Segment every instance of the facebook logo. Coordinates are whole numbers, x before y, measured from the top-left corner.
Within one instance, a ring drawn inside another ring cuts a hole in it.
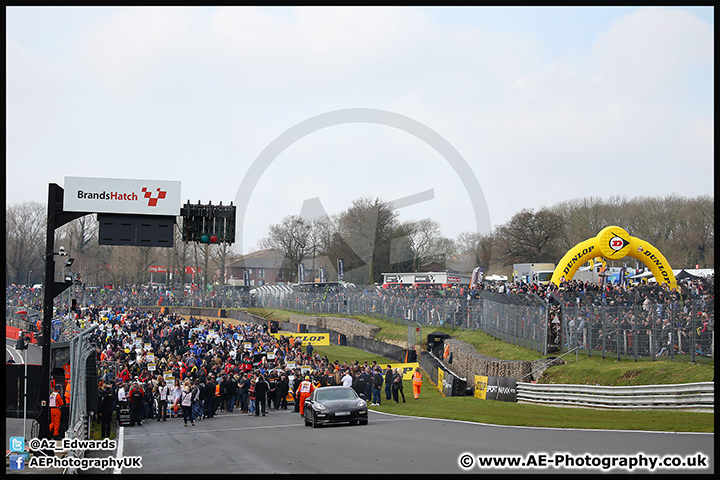
[[[25,459],[23,455],[10,455],[10,469],[13,470],[24,470],[25,466]]]

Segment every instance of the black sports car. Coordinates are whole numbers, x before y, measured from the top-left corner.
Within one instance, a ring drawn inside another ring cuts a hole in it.
[[[352,424],[360,423],[365,426],[368,422],[367,402],[351,388],[342,386],[317,387],[305,401],[303,418],[306,426],[317,427],[324,423],[348,422]]]

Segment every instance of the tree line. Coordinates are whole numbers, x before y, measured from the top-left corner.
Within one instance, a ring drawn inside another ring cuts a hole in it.
[[[382,273],[451,269],[458,266],[467,274],[475,267],[485,267],[486,272],[510,275],[514,263],[557,263],[568,250],[578,243],[594,236],[607,225],[618,225],[632,235],[649,242],[662,252],[673,268],[714,267],[714,199],[708,195],[691,198],[670,195],[661,197],[613,197],[606,199],[591,197],[570,200],[536,210],[524,209],[488,233],[463,232],[455,239],[444,237],[439,219],[402,220],[392,204],[379,198],[360,197],[342,212],[309,220],[296,215],[286,216],[280,223],[269,226],[267,235],[259,242],[258,248],[270,248],[279,251],[285,260],[284,268],[296,273],[300,263],[309,258],[326,257],[332,266],[343,258],[346,281],[362,285],[382,281]],[[173,248],[99,246],[97,239],[98,224],[94,216],[84,216],[57,230],[55,245],[62,245],[76,259],[72,270],[83,272],[82,282],[93,285],[147,283],[149,279],[148,266],[159,264],[178,271],[172,283],[184,284],[192,279],[197,283],[224,282],[218,274],[237,256],[227,244],[203,245],[183,242],[180,235],[180,220],[176,226],[176,236]],[[6,284],[30,284],[43,282],[44,274],[44,252],[46,229],[46,207],[36,202],[28,202],[6,208]],[[202,272],[193,278],[184,268],[199,267]],[[329,280],[337,279],[337,272],[330,272]]]
[[[700,267],[714,267],[714,199],[708,196],[689,198],[671,195],[664,197],[642,197],[630,199],[619,197],[603,199],[593,197],[571,200],[537,210],[524,209],[489,233],[463,232],[454,240],[442,235],[440,222],[434,219],[402,221],[390,203],[377,198],[362,198],[355,200],[349,208],[335,215],[309,220],[296,216],[286,216],[281,223],[270,226],[268,235],[259,243],[262,247],[275,249],[283,253],[288,269],[295,271],[303,259],[319,255],[327,256],[333,266],[339,257],[344,260],[346,272],[345,280],[358,284],[380,283],[383,273],[437,270],[462,265],[460,273],[469,273],[475,267],[485,267],[487,272],[511,275],[513,263],[557,263],[568,250],[580,242],[596,236],[605,226],[616,225],[657,247],[675,268]]]

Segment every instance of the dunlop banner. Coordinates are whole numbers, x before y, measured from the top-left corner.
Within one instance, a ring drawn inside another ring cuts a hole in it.
[[[279,338],[281,335],[285,337],[291,337],[294,339],[300,339],[303,347],[311,343],[314,346],[330,346],[330,334],[326,333],[270,333],[274,337]]]
[[[440,391],[440,392],[444,394],[444,382],[445,384],[444,375],[444,371],[442,368],[438,367],[438,380],[437,387]]]
[[[475,384],[474,397],[482,399],[486,399],[487,388],[488,382],[488,376],[481,376],[475,375]]]
[[[491,400],[497,400],[511,402],[517,402],[516,379],[514,378],[500,377],[491,377],[475,376],[476,389],[475,394],[476,397]],[[483,387],[483,382],[485,387],[484,392],[480,393],[477,391]]]
[[[389,364],[392,369],[399,368],[403,375],[403,380],[412,380],[412,376],[414,371],[419,365],[419,363],[403,363],[387,364],[384,366],[383,373]]]

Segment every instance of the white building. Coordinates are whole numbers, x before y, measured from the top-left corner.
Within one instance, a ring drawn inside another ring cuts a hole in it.
[[[471,278],[471,276],[445,271],[443,272],[423,272],[401,273],[383,273],[383,287],[396,285],[399,286],[434,286],[446,288],[454,286],[469,286]]]

